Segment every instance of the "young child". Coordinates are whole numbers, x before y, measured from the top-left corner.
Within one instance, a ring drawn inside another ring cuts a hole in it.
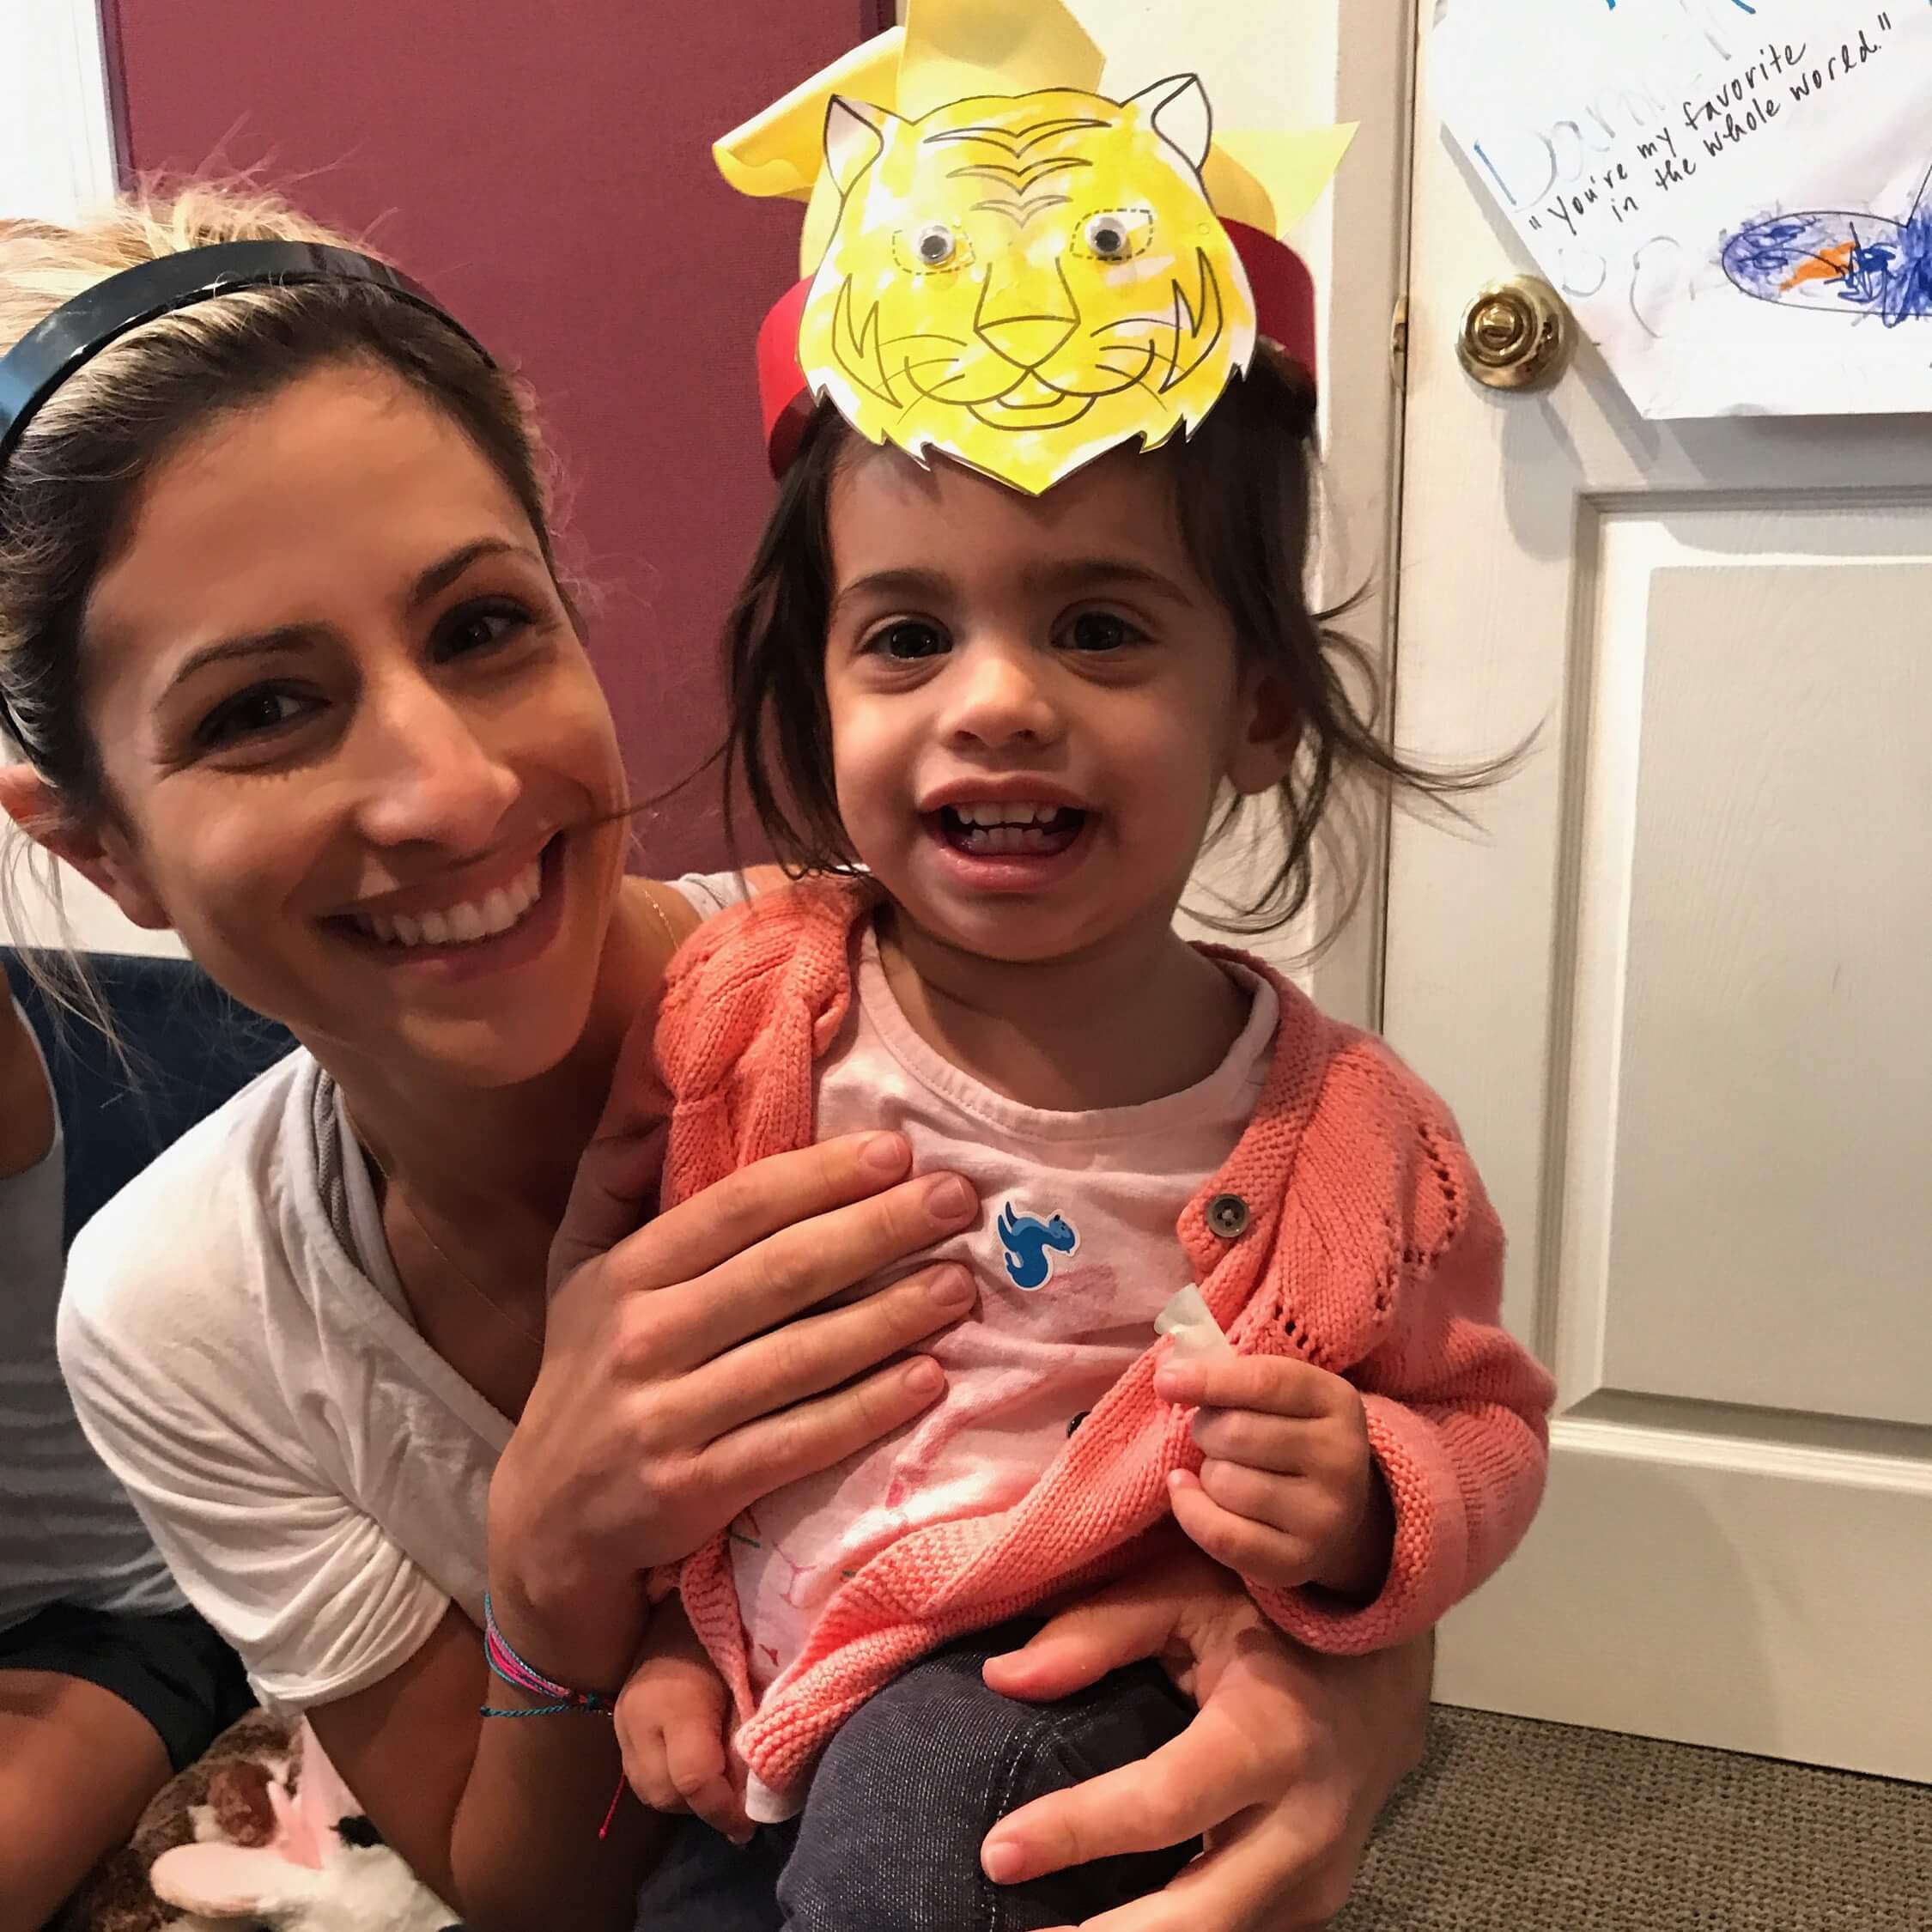
[[[950,249],[982,265],[967,322],[1008,370],[953,439],[933,426],[933,397],[978,380],[964,350],[919,381],[917,453],[877,436],[836,346],[814,368],[810,305],[799,337],[820,402],[800,437],[729,632],[733,752],[762,824],[801,881],[708,927],[675,966],[659,1030],[660,1068],[674,1099],[665,1196],[680,1199],[760,1156],[865,1127],[905,1133],[920,1165],[963,1172],[986,1203],[981,1223],[937,1252],[972,1273],[976,1309],[934,1347],[950,1383],[939,1406],[878,1447],[767,1498],[684,1568],[618,1710],[629,1769],[645,1801],[747,1836],[746,1817],[771,1824],[744,1854],[687,1833],[644,1893],[639,1923],[828,1928],[1065,1925],[1158,1886],[1194,1850],[1088,1868],[1060,1885],[999,1890],[980,1878],[975,1848],[995,1817],[1041,1790],[1142,1757],[1180,1728],[1186,1707],[1151,1668],[1045,1709],[995,1698],[977,1668],[1048,1595],[1121,1568],[1174,1528],[1238,1576],[1279,1629],[1318,1649],[1357,1651],[1409,1639],[1494,1571],[1528,1527],[1543,1483],[1548,1378],[1498,1326],[1501,1232],[1448,1113],[1376,1041],[1329,1020],[1259,961],[1183,942],[1171,923],[1203,843],[1230,796],[1278,810],[1288,849],[1257,922],[1282,921],[1302,904],[1331,780],[1355,769],[1425,793],[1433,782],[1384,750],[1342,675],[1348,648],[1306,605],[1314,404],[1306,314],[1259,318],[1277,341],[1228,370],[1188,435],[1139,435],[1098,453],[1053,434],[1055,351],[1039,292],[1010,325],[993,314],[999,249],[920,169],[969,160],[980,196],[1001,151],[1049,178],[1059,130],[1127,124],[1171,148],[1176,84],[1149,107],[1066,94],[969,101],[914,123],[834,104],[830,161],[846,209],[811,295],[848,302],[889,181],[896,246],[928,265]],[[1078,262],[1132,260],[1139,213],[1159,228],[1165,177],[1103,219],[1075,206],[1061,288],[1079,311]],[[1233,1347],[1196,1355],[1156,1342],[1155,1318],[1190,1283]],[[845,344],[939,337],[933,289],[919,317],[854,321]],[[1223,239],[1200,256],[1230,314],[1251,284]],[[840,152],[841,113],[875,137],[857,165]],[[1191,315],[1159,342],[1170,370]]]

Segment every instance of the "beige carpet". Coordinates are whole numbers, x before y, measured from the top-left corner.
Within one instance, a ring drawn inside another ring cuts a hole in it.
[[[1425,1764],[1398,1795],[1367,1859],[1355,1899],[1331,1932],[1932,1932],[1932,1789],[1585,1730],[1439,1708]]]

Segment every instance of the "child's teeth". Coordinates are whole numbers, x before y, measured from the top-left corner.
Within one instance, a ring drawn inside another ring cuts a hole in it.
[[[1058,835],[1053,827],[1036,823],[1024,825],[1004,823],[989,826],[974,825],[968,829],[963,842],[967,849],[976,854],[992,856],[1032,852],[1046,852]]]
[[[1003,826],[1049,826],[1056,823],[1065,809],[1056,805],[1026,803],[1009,804],[985,803],[960,805],[951,808],[962,823],[969,827],[993,828]]]

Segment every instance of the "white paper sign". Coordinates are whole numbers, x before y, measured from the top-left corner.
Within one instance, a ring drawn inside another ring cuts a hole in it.
[[[1645,416],[1932,411],[1932,0],[1438,0],[1431,51],[1437,108],[1480,179]]]

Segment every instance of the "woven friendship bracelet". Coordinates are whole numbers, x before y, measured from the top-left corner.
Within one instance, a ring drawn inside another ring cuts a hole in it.
[[[489,1597],[486,1592],[484,1638],[486,1659],[492,1674],[502,1680],[536,1697],[550,1700],[540,1705],[513,1709],[481,1706],[481,1715],[490,1717],[527,1717],[579,1712],[611,1717],[614,1715],[615,1699],[603,1694],[574,1690],[551,1680],[523,1660],[505,1638],[496,1623]]]
[[[482,1704],[479,1714],[486,1717],[532,1717],[576,1712],[615,1717],[615,1698],[599,1693],[574,1691],[553,1680],[523,1660],[503,1636],[495,1620],[489,1595],[486,1591],[484,1636],[486,1659],[494,1675],[518,1688],[550,1700],[545,1704],[513,1709]],[[606,1838],[627,1786],[621,1775],[598,1834],[600,1842]]]

